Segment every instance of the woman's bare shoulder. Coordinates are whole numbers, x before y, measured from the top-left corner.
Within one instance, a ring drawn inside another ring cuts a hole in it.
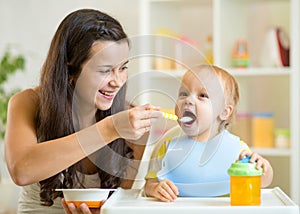
[[[24,105],[28,104],[33,105],[31,104],[37,105],[39,101],[39,94],[38,96],[39,89],[37,88],[31,88],[18,92],[11,97],[9,103],[10,101],[10,105],[13,104],[20,104]]]

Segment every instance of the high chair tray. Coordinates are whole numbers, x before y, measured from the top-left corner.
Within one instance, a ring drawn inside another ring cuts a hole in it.
[[[261,189],[261,205],[257,206],[230,206],[230,197],[202,198],[197,198],[179,197],[173,202],[161,202],[153,198],[147,197],[143,197],[141,190],[126,190],[119,188],[104,204],[101,209],[101,214],[144,214],[177,214],[181,213],[196,214],[202,213],[217,214],[260,214],[299,214],[299,208],[278,186],[273,189]]]

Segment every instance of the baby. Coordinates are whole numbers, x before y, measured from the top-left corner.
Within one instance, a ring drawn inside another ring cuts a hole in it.
[[[232,163],[245,157],[250,156],[250,163],[256,162],[256,169],[263,168],[263,172],[261,186],[266,187],[272,182],[273,176],[273,169],[268,161],[256,153],[252,152],[244,142],[237,136],[230,133],[227,128],[233,119],[236,112],[239,99],[239,88],[236,79],[226,71],[216,66],[210,65],[199,65],[188,71],[183,76],[176,103],[175,112],[179,119],[179,123],[185,135],[174,138],[169,142],[165,142],[160,148],[155,159],[151,161],[148,174],[146,175],[145,194],[165,202],[173,201],[179,196],[192,196],[207,197],[224,195],[229,193],[229,176],[226,172]]]

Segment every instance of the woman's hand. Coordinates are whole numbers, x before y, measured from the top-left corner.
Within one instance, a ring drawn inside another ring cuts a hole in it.
[[[273,169],[271,165],[268,160],[264,158],[258,154],[254,152],[251,152],[247,150],[243,150],[240,154],[239,156],[239,160],[240,160],[247,156],[250,156],[250,163],[255,163],[256,161],[256,169],[263,169],[262,180],[261,185],[262,187],[266,187],[270,185],[272,181],[273,177]]]
[[[151,105],[150,104],[146,104],[146,105],[134,107],[128,110],[120,112],[112,116],[113,125],[114,125],[116,131],[121,138],[132,140],[137,140],[147,132],[150,130],[151,126],[155,120],[156,119],[163,116],[162,112],[158,112],[159,108]]]
[[[66,214],[100,214],[100,209],[89,209],[89,207],[84,203],[83,202],[80,206],[80,208],[76,208],[74,204],[73,203],[67,204],[65,200],[63,198],[62,201],[62,205]]]

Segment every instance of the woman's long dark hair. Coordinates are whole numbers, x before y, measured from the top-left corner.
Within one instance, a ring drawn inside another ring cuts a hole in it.
[[[89,9],[82,9],[71,13],[62,21],[55,34],[51,43],[48,55],[43,66],[40,81],[40,106],[37,115],[37,134],[39,143],[58,138],[74,133],[74,129],[72,117],[72,100],[75,87],[71,80],[79,76],[82,68],[82,64],[88,60],[91,56],[91,50],[92,44],[96,41],[115,41],[126,40],[128,43],[128,38],[119,22],[110,16],[97,10]],[[54,199],[61,195],[61,193],[53,191],[57,188],[72,188],[75,184],[83,181],[78,181],[76,174],[76,168],[81,165],[79,161],[78,163],[59,173],[51,177],[40,182],[41,187],[40,198],[43,205],[51,206]],[[112,142],[107,146],[103,148],[103,151],[107,147],[111,148],[115,152],[104,160],[111,164],[111,168],[119,162],[115,160],[116,158],[130,156],[131,151],[126,145],[124,139],[119,139]],[[124,110],[125,106],[125,102],[126,84],[120,90],[115,98],[111,108],[105,111],[98,110],[95,116],[97,121],[117,112]],[[99,168],[98,173],[101,180],[101,186],[102,188],[119,186],[121,181],[119,176],[125,168],[122,168],[118,175],[112,175]],[[101,155],[101,148],[98,155]]]

